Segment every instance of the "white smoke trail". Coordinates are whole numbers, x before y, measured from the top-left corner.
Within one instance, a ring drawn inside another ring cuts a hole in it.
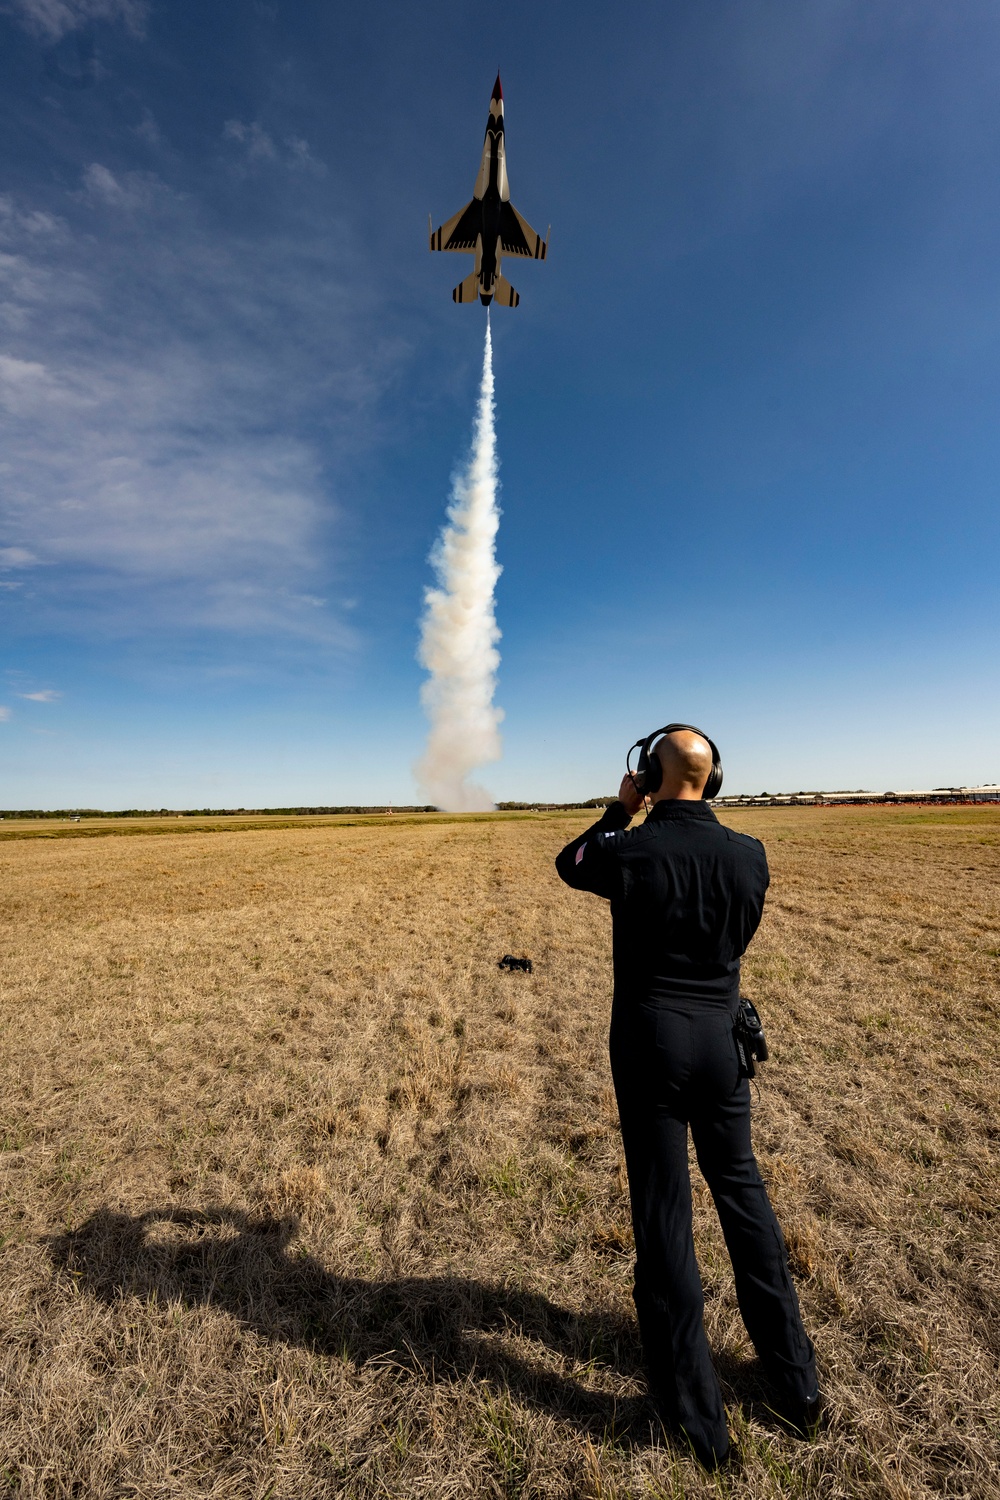
[[[416,768],[416,777],[428,801],[448,811],[481,811],[494,806],[489,792],[467,780],[471,770],[501,756],[499,725],[504,713],[492,703],[500,657],[496,647],[501,635],[495,620],[494,589],[501,570],[495,559],[495,542],[499,521],[491,331],[487,318],[484,360],[470,462],[454,481],[447,522],[430,557],[440,586],[426,590],[419,659],[431,674],[420,695],[430,723],[426,752]]]

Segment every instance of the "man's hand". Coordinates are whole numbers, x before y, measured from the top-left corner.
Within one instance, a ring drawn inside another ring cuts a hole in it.
[[[644,798],[642,792],[637,789],[636,782],[631,774],[627,773],[622,780],[618,795],[618,799],[625,808],[631,818],[644,806]]]

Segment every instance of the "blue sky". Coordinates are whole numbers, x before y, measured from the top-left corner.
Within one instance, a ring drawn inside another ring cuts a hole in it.
[[[443,518],[451,474],[468,449],[482,350],[482,310],[452,305],[449,291],[472,262],[427,254],[425,225],[455,212],[471,195],[495,68],[503,73],[512,200],[537,228],[554,225],[548,263],[505,266],[523,301],[493,316],[503,506],[498,597],[505,757],[483,775],[497,798],[594,796],[616,786],[627,743],[671,717],[702,723],[722,746],[729,790],[917,786],[1000,779],[998,544],[1000,266],[1000,12],[990,3],[752,0],[508,5],[495,18],[467,4],[123,0],[4,0],[0,7],[0,662],[0,806],[188,806],[409,801],[424,734],[415,651],[428,554]]]

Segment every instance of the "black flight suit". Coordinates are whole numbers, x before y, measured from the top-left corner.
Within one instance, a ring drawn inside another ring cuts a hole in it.
[[[693,1244],[687,1134],[690,1125],[700,1168],[713,1195],[730,1256],[741,1314],[780,1408],[797,1408],[814,1398],[817,1386],[813,1348],[804,1330],[782,1236],[751,1149],[749,1083],[740,1073],[733,1030],[739,997],[740,959],[759,924],[770,876],[762,843],[721,825],[705,800],[662,800],[635,830],[622,803],[614,801],[597,823],[559,853],[555,866],[565,883],[611,900],[615,983],[609,1048],[629,1182],[636,1252],[634,1295],[650,1385],[668,1422],[683,1429],[699,1457],[709,1464],[724,1458],[729,1442],[719,1383],[712,1364],[703,1323],[703,1292]]]

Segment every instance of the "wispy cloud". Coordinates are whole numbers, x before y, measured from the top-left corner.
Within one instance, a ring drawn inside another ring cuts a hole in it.
[[[258,123],[246,124],[236,119],[230,119],[225,122],[223,133],[223,140],[239,143],[243,148],[246,159],[250,161],[275,161],[278,156],[278,151],[272,138]]]
[[[35,565],[38,561],[34,554],[24,547],[0,547],[0,569],[9,569],[29,567]],[[8,587],[17,585],[7,585]]]
[[[128,212],[152,209],[158,197],[176,197],[154,173],[134,171],[116,174],[102,164],[94,162],[88,165],[83,174],[82,196],[93,206],[107,207]]]
[[[286,138],[285,143],[288,154],[287,160],[290,166],[295,169],[307,171],[319,176],[325,175],[327,169],[325,163],[315,156],[309,144],[305,139],[300,137],[291,136]]]
[[[17,695],[23,699],[35,702],[44,703],[49,703],[54,702],[62,697],[62,693],[55,690],[47,689],[33,692],[21,693]]]
[[[0,705],[0,722],[6,722],[10,720],[11,716],[11,709],[6,706]]]
[[[284,137],[279,142],[256,121],[248,124],[236,119],[230,119],[225,122],[222,134],[223,140],[239,148],[239,164],[242,169],[255,165],[270,163],[320,176],[326,173],[325,163],[315,156],[308,142],[304,138],[292,135]]]
[[[147,0],[4,0],[1,10],[20,21],[27,29],[52,41],[56,41],[69,32],[95,21],[117,22],[123,24],[136,35],[142,34],[148,13]]]
[[[333,541],[336,516],[318,437],[339,433],[345,447],[360,442],[399,354],[389,339],[380,349],[364,339],[364,279],[346,291],[342,245],[334,258],[327,236],[299,241],[280,226],[249,241],[223,232],[194,197],[177,192],[151,173],[121,172],[92,161],[60,216],[0,197],[0,323],[8,352],[0,358],[0,570],[33,568],[33,609],[63,619],[77,609],[81,626],[131,633],[163,626],[298,634],[348,648],[353,638],[336,605],[322,602],[339,565]]]

